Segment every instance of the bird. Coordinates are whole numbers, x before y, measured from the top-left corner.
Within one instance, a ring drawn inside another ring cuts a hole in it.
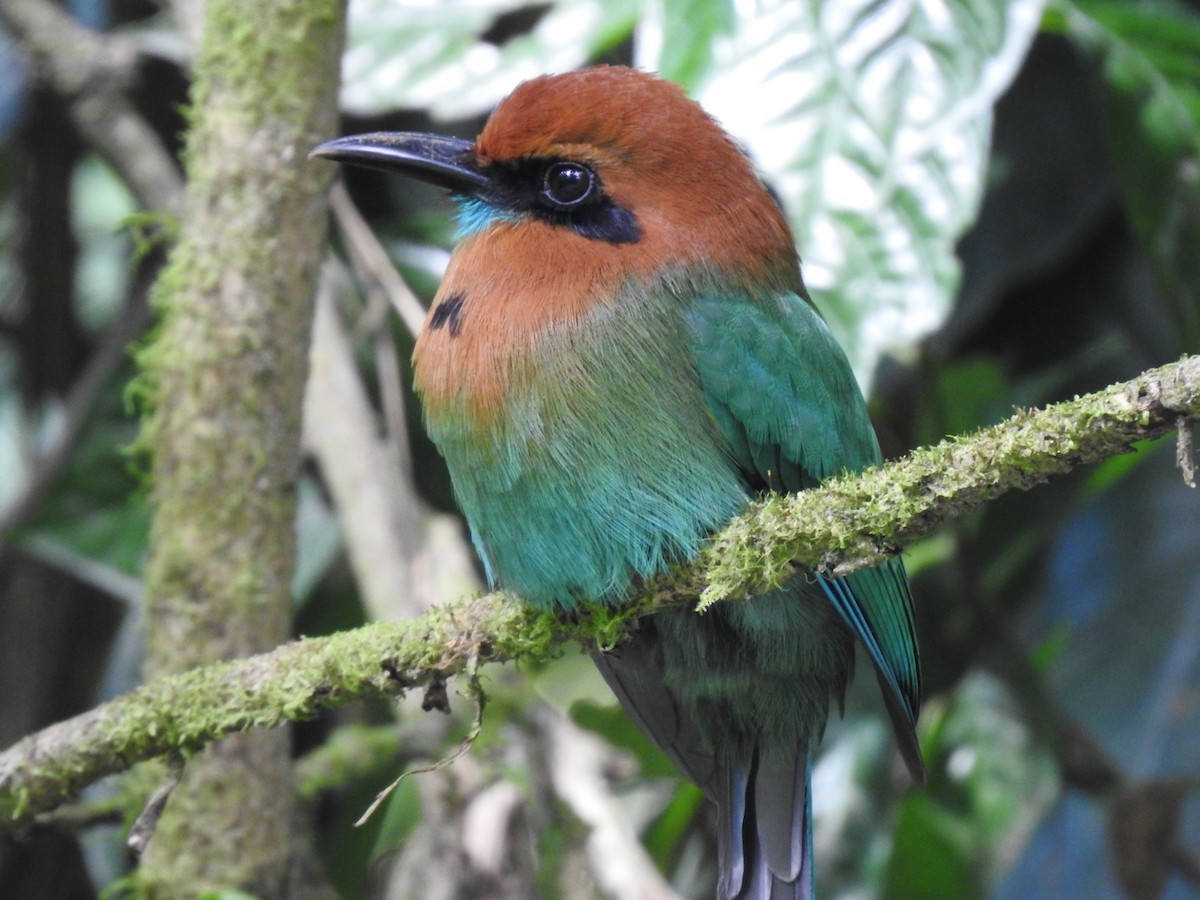
[[[446,461],[456,498],[489,581],[538,609],[568,614],[621,604],[639,584],[696,557],[710,536],[764,492],[796,492],[881,462],[879,446],[851,366],[805,290],[797,249],[783,211],[743,148],[685,90],[656,74],[625,66],[598,66],[526,80],[496,106],[475,140],[406,131],[340,137],[317,146],[314,157],[406,174],[449,190],[457,206],[457,243],[415,346],[412,369],[428,432]],[[718,900],[797,900],[814,896],[811,763],[833,700],[841,707],[859,643],[875,671],[899,750],[915,782],[925,777],[915,730],[922,688],[913,607],[903,563],[896,558],[842,577],[801,571],[777,588],[745,600],[662,611],[644,619],[630,639],[591,656],[632,720],[716,806]]]

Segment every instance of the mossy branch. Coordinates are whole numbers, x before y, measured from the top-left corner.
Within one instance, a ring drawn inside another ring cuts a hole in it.
[[[877,562],[949,521],[1014,488],[1027,489],[1055,474],[1128,451],[1135,442],[1159,437],[1178,427],[1184,435],[1200,415],[1200,355],[1149,371],[1127,383],[1040,410],[1020,411],[1003,423],[968,437],[950,439],[868,472],[840,478],[800,495],[772,496],[754,505],[716,536],[699,561],[645,587],[628,607],[569,622],[535,613],[499,593],[451,602],[409,622],[376,624],[326,637],[293,642],[261,655],[161,678],[88,712],[23,739],[0,755],[0,834],[13,829],[65,801],[97,779],[158,755],[191,752],[224,734],[309,717],[364,695],[439,686],[475,658],[491,661],[545,660],[571,640],[612,645],[643,615],[672,605],[743,597],[783,579],[798,566],[842,574]]]

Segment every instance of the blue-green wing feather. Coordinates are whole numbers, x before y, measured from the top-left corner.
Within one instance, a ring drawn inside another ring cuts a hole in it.
[[[857,470],[881,461],[879,449],[862,397],[844,354],[817,313],[805,300],[795,295],[755,298],[713,294],[701,297],[689,309],[696,367],[711,410],[751,488],[790,491],[802,490],[844,470]],[[920,778],[920,763],[913,730],[920,702],[920,672],[911,600],[902,562],[892,559],[877,568],[859,571],[841,579],[823,579],[822,585],[831,602],[862,643],[875,666],[901,747],[914,775]]]

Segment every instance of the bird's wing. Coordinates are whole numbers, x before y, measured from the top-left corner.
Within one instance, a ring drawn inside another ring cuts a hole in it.
[[[637,631],[618,646],[608,651],[593,649],[590,656],[620,703],[642,732],[658,746],[683,775],[707,793],[712,794],[719,770],[718,763],[709,742],[700,731],[697,723],[682,714],[678,697],[667,687],[664,671],[665,667],[655,618],[643,619]],[[679,611],[668,611],[658,616],[678,615]]]
[[[881,461],[878,446],[858,387],[844,353],[814,309],[800,296],[789,294],[762,300],[715,294],[699,298],[689,307],[695,365],[711,411],[751,489],[792,492],[808,488],[844,470],[857,470]],[[915,778],[924,777],[915,736],[915,722],[920,702],[920,672],[911,599],[902,563],[897,558],[839,579],[821,579],[825,593],[865,647],[876,669],[901,750]]]

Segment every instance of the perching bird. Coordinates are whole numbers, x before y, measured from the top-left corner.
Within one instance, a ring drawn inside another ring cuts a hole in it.
[[[498,106],[475,142],[433,135],[386,132],[340,138],[313,151],[328,159],[402,172],[450,189],[458,203],[459,241],[415,349],[415,379],[430,434],[446,459],[459,503],[490,580],[542,609],[569,611],[622,602],[635,582],[695,556],[703,542],[762,491],[802,491],[837,473],[878,463],[879,448],[848,361],[807,298],[792,237],[783,215],[739,146],[679,87],[625,67],[598,67],[524,82]],[[924,778],[916,737],[920,677],[910,594],[900,561],[836,579],[801,574],[776,591],[742,602],[721,602],[702,615],[687,609],[656,614],[626,643],[593,658],[633,720],[718,807],[719,899],[812,897],[811,755],[822,733],[831,697],[841,703],[858,639],[874,665],[901,751],[915,779]]]

